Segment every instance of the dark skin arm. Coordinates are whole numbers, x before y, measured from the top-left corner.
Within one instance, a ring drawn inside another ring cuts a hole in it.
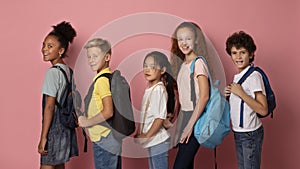
[[[50,96],[46,96],[46,102],[44,110],[44,115],[42,124],[42,128],[39,145],[38,146],[38,152],[42,155],[47,154],[47,150],[45,150],[45,144],[46,146],[48,132],[53,118],[53,114],[55,107],[55,99],[57,98]]]

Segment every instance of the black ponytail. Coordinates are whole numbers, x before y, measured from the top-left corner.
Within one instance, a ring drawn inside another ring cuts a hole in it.
[[[168,96],[167,107],[167,112],[170,113],[174,113],[175,106],[175,102],[176,98],[175,99],[175,94],[174,90],[176,86],[176,81],[172,74],[171,66],[166,55],[162,53],[157,51],[153,51],[153,52],[147,54],[144,60],[144,62],[149,57],[153,57],[154,59],[154,61],[161,69],[165,67],[166,69],[165,73],[161,76],[161,79],[165,85]]]

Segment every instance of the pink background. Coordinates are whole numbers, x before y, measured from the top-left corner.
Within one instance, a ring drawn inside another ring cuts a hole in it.
[[[0,9],[1,31],[1,64],[0,68],[1,76],[1,110],[0,131],[2,135],[0,141],[0,168],[7,169],[16,169],[21,168],[30,169],[39,167],[39,156],[37,149],[41,126],[41,88],[45,72],[51,64],[43,62],[40,50],[44,36],[51,30],[50,26],[64,20],[70,21],[79,34],[71,46],[67,63],[74,67],[76,58],[79,54],[84,43],[100,28],[111,21],[127,15],[143,12],[157,12],[168,13],[198,23],[207,34],[219,53],[225,69],[227,81],[231,81],[233,75],[236,71],[231,61],[224,51],[226,38],[235,31],[244,30],[253,36],[258,47],[255,64],[261,66],[268,74],[277,97],[278,106],[275,111],[274,119],[264,119],[265,133],[262,162],[262,169],[292,169],[300,167],[299,157],[300,153],[300,136],[296,133],[300,126],[297,102],[299,105],[299,78],[298,73],[300,69],[297,62],[300,61],[298,55],[300,32],[300,1],[294,0],[285,1],[273,0],[254,0],[250,1],[232,0],[221,1],[211,0],[189,0],[176,2],[172,0],[157,0],[147,1],[137,0],[111,1],[88,0],[84,1],[58,0],[51,1],[47,0],[7,1],[2,1]],[[231,133],[218,149],[218,160],[220,169],[237,169],[233,138]],[[80,157],[74,158],[67,164],[67,168],[78,169],[93,169],[93,163],[91,149],[88,154],[81,153]],[[196,161],[196,168],[213,168],[213,151],[201,148],[198,153]],[[147,159],[135,159],[123,158],[123,168],[127,169],[138,168],[147,168]],[[125,57],[130,50],[131,46],[120,45],[114,54]],[[133,45],[147,47],[148,42],[154,48],[157,42],[151,40],[146,43],[140,43],[139,38],[131,40]],[[170,150],[170,166],[172,166],[176,151]],[[168,49],[170,43],[167,39],[165,44],[159,44]],[[79,133],[80,150],[82,150],[82,139]]]

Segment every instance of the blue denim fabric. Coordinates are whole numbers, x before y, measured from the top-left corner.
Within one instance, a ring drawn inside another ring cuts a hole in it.
[[[99,142],[94,142],[93,145],[94,155],[94,159],[95,169],[115,169],[120,168],[121,164],[121,156],[120,158],[121,150],[121,143],[119,142],[114,138],[112,133],[110,133],[106,138],[104,137],[103,136]]]
[[[238,161],[238,168],[241,169],[260,169],[261,159],[262,146],[263,142],[264,132],[263,126],[260,127],[260,128],[254,131],[250,132],[234,132],[235,143],[236,145],[236,150]]]
[[[170,142],[168,141],[166,141],[159,144],[148,148],[149,156],[149,168],[152,169],[168,169],[168,151],[170,147]]]

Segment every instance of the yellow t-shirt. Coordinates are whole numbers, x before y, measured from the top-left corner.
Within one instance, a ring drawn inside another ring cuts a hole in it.
[[[111,96],[110,86],[109,81],[109,79],[105,77],[101,77],[95,82],[91,100],[89,104],[88,113],[88,118],[90,118],[96,115],[103,110],[103,105],[102,100],[104,97]],[[110,129],[106,127],[99,125],[95,125],[93,126],[88,128],[90,138],[92,142],[96,142],[101,140],[101,137],[105,137],[110,133]],[[96,75],[93,80],[94,80],[99,76],[105,73],[112,73],[110,69],[111,68],[105,68]]]

